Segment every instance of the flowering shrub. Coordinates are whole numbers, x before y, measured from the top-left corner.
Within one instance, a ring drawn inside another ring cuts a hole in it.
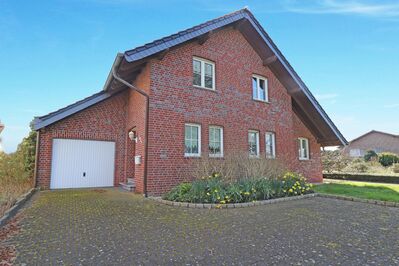
[[[175,187],[162,198],[168,200],[181,202],[202,203],[214,203],[221,204],[250,202],[260,200],[265,200],[275,198],[300,195],[312,193],[312,186],[306,182],[304,177],[296,173],[290,172],[286,172],[283,176],[276,179],[257,178],[255,179],[245,179],[228,183],[224,182],[222,176],[218,172],[190,183],[183,183]]]
[[[312,185],[307,183],[306,182],[305,178],[299,174],[292,172],[287,172],[283,177],[283,192],[289,195],[289,196],[293,196],[305,194],[311,191]]]

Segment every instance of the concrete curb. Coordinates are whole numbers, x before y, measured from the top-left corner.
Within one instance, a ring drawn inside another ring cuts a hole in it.
[[[149,199],[165,205],[180,207],[186,208],[209,209],[213,209],[240,208],[257,206],[261,205],[272,204],[276,203],[289,201],[302,199],[315,197],[319,194],[314,193],[305,195],[286,197],[273,199],[260,201],[251,202],[243,203],[219,204],[210,204],[196,203],[180,202],[176,202],[165,200],[160,197],[149,197]]]
[[[159,197],[149,197],[149,199],[153,200],[159,203],[167,205],[172,206],[187,208],[211,209],[232,208],[240,208],[271,204],[288,201],[297,200],[308,198],[317,197],[328,198],[342,200],[358,202],[371,204],[389,207],[399,207],[399,202],[382,201],[376,200],[356,198],[347,196],[336,195],[328,194],[313,193],[311,194],[279,198],[267,200],[244,203],[224,204],[208,204],[196,203],[180,202],[176,202],[165,200]]]
[[[14,205],[8,210],[5,213],[0,219],[0,227],[4,226],[7,222],[8,221],[21,209],[25,202],[31,198],[36,191],[36,188],[32,188],[31,190],[19,197]]]
[[[342,200],[358,202],[371,204],[389,207],[399,207],[399,202],[383,201],[370,199],[354,198],[356,197],[344,196],[340,195],[326,194],[322,193],[324,194],[318,194],[319,197],[335,199]]]

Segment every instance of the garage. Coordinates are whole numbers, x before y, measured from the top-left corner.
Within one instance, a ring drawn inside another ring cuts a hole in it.
[[[52,160],[50,189],[73,188],[104,187],[109,187],[114,185],[115,147],[115,142],[104,141],[69,139],[53,139]]]

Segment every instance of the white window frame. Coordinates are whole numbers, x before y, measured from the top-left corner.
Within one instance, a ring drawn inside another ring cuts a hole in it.
[[[309,141],[309,139],[301,137],[299,138],[298,139],[299,144],[298,148],[299,160],[309,160],[310,156]],[[302,144],[303,142],[304,139],[306,143],[306,145],[304,148]],[[307,156],[304,156],[304,150],[305,148],[307,152],[306,153]]]
[[[259,158],[260,154],[260,145],[259,138],[260,132],[256,130],[249,130],[248,133],[247,137],[248,139],[248,149],[249,147],[249,134],[252,133],[256,133],[256,142],[257,146],[256,150],[257,154],[255,155],[253,155],[249,153],[249,155],[251,158]],[[249,152],[249,150],[247,151]]]
[[[223,149],[224,143],[224,141],[223,134],[224,136],[223,127],[214,125],[210,125],[212,126],[209,126],[208,139],[208,151],[209,149],[210,139],[210,135],[209,135],[211,127],[212,128],[221,130],[220,131],[220,135],[221,133],[220,140],[221,145],[220,149],[220,153],[216,154],[213,154],[209,153],[209,157],[218,158],[223,157],[224,155],[224,147]]]
[[[216,90],[215,83],[216,78],[215,75],[215,63],[209,60],[197,57],[193,57],[193,63],[194,65],[194,60],[199,61],[201,64],[201,85],[197,85],[193,84],[194,87],[210,90],[214,91]],[[205,63],[212,65],[212,88],[205,87]],[[194,72],[194,69],[193,70]],[[193,74],[194,76],[194,73]],[[194,83],[194,80],[193,81]]]
[[[184,152],[184,156],[187,157],[200,157],[201,155],[201,126],[200,124],[190,123],[185,123],[184,132],[184,151],[185,149],[185,143],[186,139],[185,132],[185,127],[188,126],[197,127],[198,129],[198,153],[188,153]]]
[[[275,159],[276,157],[276,148],[275,133],[273,132],[266,132],[265,135],[265,150],[266,158],[271,159]],[[272,148],[271,146],[272,155],[270,156],[268,155],[267,150],[268,145],[267,144],[267,136],[271,136],[271,140]]]
[[[264,77],[259,75],[253,74],[251,80],[251,91],[253,100],[265,102],[269,102],[268,82],[268,79]],[[264,80],[265,86],[265,99],[261,99],[260,96],[260,79]],[[252,85],[253,87],[252,80],[254,78],[256,78],[257,82],[257,92],[256,99],[253,94],[253,90]]]

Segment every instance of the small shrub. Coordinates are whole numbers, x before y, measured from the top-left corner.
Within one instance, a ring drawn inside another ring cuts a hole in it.
[[[306,183],[305,179],[302,175],[292,172],[287,172],[283,177],[283,192],[288,194],[289,195],[293,196],[300,195],[308,193],[311,189],[312,185]]]
[[[370,150],[366,151],[366,152],[364,156],[364,160],[367,162],[378,159],[378,157],[377,153],[373,150]]]
[[[379,160],[380,164],[386,167],[393,165],[395,163],[399,163],[399,156],[393,153],[390,153],[387,152],[379,154]]]

